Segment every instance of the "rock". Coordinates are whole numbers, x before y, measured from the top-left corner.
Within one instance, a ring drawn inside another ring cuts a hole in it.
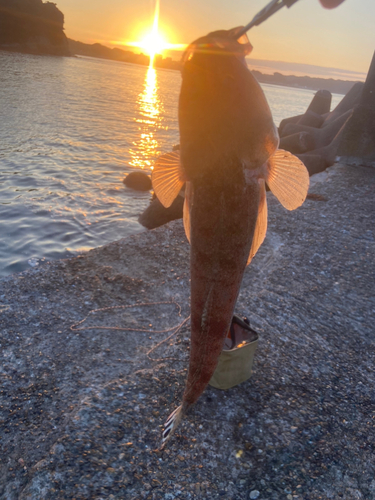
[[[16,1],[12,0],[8,1],[0,0],[0,7],[1,14],[0,19],[0,45],[1,49],[44,55],[71,56],[66,36],[64,32],[64,15],[56,6],[54,2],[44,2],[41,0],[20,0]]]
[[[254,490],[250,492],[249,499],[254,500],[252,499],[257,499],[259,497],[260,493],[258,490]]]
[[[141,224],[148,229],[153,229],[163,225],[173,220],[177,219],[182,218],[183,214],[183,207],[184,199],[181,195],[177,196],[177,197],[169,208],[165,208],[156,197],[147,208],[140,216],[138,220],[140,224]]]
[[[147,191],[152,189],[151,177],[144,172],[136,171],[128,174],[123,181],[124,185],[129,188],[134,190],[141,191]]]
[[[307,110],[321,115],[330,111],[332,95],[328,90],[319,90],[314,96]]]

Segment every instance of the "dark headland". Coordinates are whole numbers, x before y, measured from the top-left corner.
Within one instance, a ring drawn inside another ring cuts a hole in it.
[[[51,2],[44,2],[41,0],[0,0],[0,49],[35,54],[40,54],[66,56],[70,55],[67,39],[63,30],[64,22],[64,14]]]

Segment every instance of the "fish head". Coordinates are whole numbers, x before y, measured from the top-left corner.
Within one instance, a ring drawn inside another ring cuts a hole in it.
[[[243,30],[241,26],[228,30],[218,30],[210,33],[205,36],[199,38],[190,44],[182,56],[183,67],[189,67],[191,62],[196,66],[209,64],[210,59],[217,60],[218,56],[235,57],[241,61],[246,66],[245,57],[251,53],[253,48],[246,34],[237,39],[236,34]]]
[[[192,180],[203,175],[215,175],[230,168],[233,163],[244,164],[247,168],[256,169],[262,167],[278,146],[278,136],[267,101],[259,84],[248,68],[244,57],[251,52],[252,47],[246,35],[237,36],[243,27],[238,27],[233,29],[216,31],[195,40],[187,49],[183,57],[182,82],[179,104],[179,113],[181,160],[188,178]]]

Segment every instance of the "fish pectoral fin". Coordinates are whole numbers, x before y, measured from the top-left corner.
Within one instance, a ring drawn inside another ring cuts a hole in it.
[[[186,236],[190,244],[191,230],[190,212],[193,201],[193,186],[191,182],[187,181],[186,183],[185,194],[185,198],[183,208],[183,222]]]
[[[284,207],[289,210],[293,210],[302,205],[306,198],[309,186],[309,174],[303,162],[291,153],[279,148],[272,157],[268,160],[267,169],[266,181],[270,189]]]
[[[252,243],[248,259],[247,264],[248,265],[257,252],[264,240],[266,235],[267,229],[267,203],[265,186],[265,182],[263,179],[259,179],[260,187],[260,197],[258,209],[258,214]]]
[[[153,188],[157,197],[163,205],[166,208],[170,207],[182,188],[186,180],[184,172],[180,162],[180,156],[179,151],[175,151],[163,155],[158,158],[154,166],[151,177]]]

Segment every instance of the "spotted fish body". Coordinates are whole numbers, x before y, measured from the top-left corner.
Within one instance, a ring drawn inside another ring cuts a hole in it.
[[[267,101],[259,85],[247,67],[244,58],[252,48],[246,36],[235,41],[236,30],[214,32],[199,39],[189,46],[184,56],[179,107],[180,151],[163,155],[156,163],[152,176],[153,185],[158,198],[166,207],[171,204],[185,182],[184,227],[191,246],[191,344],[188,376],[181,406],[168,418],[163,435],[163,444],[169,439],[188,408],[197,401],[214,373],[232,318],[244,271],[264,239],[267,225],[267,208],[265,190],[265,180],[284,206],[290,210],[301,205],[306,197],[308,186],[308,174],[302,162],[288,152],[278,150],[278,136]]]

